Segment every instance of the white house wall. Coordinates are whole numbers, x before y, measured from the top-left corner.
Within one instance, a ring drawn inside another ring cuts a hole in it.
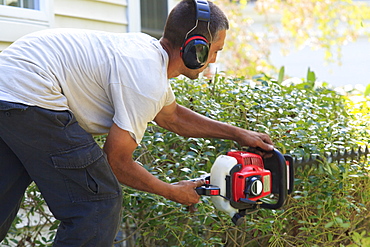
[[[82,28],[115,32],[128,32],[128,5],[127,0],[40,0],[40,11],[6,6],[0,6],[0,51],[4,49],[17,39],[29,33],[49,28]],[[139,16],[140,12],[133,13],[132,16]]]
[[[116,32],[127,32],[128,21],[126,7],[127,9],[127,4],[126,0],[104,0],[54,0],[54,14],[55,18],[54,23],[54,27],[58,28],[63,27],[83,28]]]

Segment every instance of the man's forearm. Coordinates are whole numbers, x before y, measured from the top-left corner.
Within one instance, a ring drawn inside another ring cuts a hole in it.
[[[195,112],[185,107],[178,105],[176,112],[176,118],[175,118],[167,123],[163,127],[182,136],[200,138],[200,137],[207,138],[215,138],[235,140],[235,142],[237,138],[238,128],[234,126],[218,121],[211,119]]]
[[[236,127],[219,121],[213,120],[195,112],[183,106],[177,105],[173,114],[163,115],[161,117],[157,123],[162,127],[174,132],[182,136],[189,137],[195,137],[227,139],[238,142],[242,146],[259,147],[265,150],[273,150],[273,145],[268,135]]]
[[[119,161],[110,160],[109,162],[111,165],[112,169],[118,180],[121,184],[126,185],[132,188],[143,191],[160,195],[169,198],[169,189],[170,185],[156,178],[143,167],[137,163],[132,160],[128,162],[124,162],[124,165],[120,164],[114,164]]]
[[[132,157],[133,152],[137,146],[136,142],[132,138],[128,131],[121,129],[115,124],[113,124],[108,135],[103,149],[107,155],[108,161],[115,175],[120,183],[136,189],[160,195],[166,198],[186,205],[190,205],[198,202],[199,196],[194,189],[202,184],[201,181],[194,182],[190,181],[181,181],[176,185],[171,185],[160,180],[154,176],[143,167],[134,161]]]
[[[115,164],[115,162],[111,160],[112,166],[117,168],[112,170],[120,183],[128,186],[135,189],[159,195],[176,202],[187,205],[191,205],[197,203],[199,198],[197,194],[194,189],[202,185],[204,183],[201,181],[180,181],[178,184],[174,185],[164,182],[160,180],[154,176],[143,167],[137,163],[133,161],[129,163],[125,162],[125,164]]]

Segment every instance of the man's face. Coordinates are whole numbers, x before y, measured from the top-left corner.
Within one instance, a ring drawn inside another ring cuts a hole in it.
[[[226,36],[226,30],[223,30],[218,32],[218,38],[211,44],[207,62],[206,63],[202,68],[198,69],[192,69],[186,68],[183,72],[182,74],[187,77],[191,79],[196,79],[198,78],[200,73],[204,71],[204,70],[208,65],[210,63],[215,63],[217,58],[217,53],[223,49],[224,43]]]

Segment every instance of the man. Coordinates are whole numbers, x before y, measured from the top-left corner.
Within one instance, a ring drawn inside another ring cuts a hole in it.
[[[121,206],[121,191],[119,183],[144,191],[157,194],[185,205],[193,205],[200,200],[194,189],[203,182],[182,181],[174,185],[160,181],[132,159],[132,154],[140,142],[148,122],[153,120],[160,126],[183,136],[231,139],[244,146],[259,147],[265,150],[274,149],[268,135],[242,129],[207,118],[177,104],[168,80],[181,74],[194,79],[210,64],[216,61],[217,52],[223,48],[228,22],[221,10],[211,2],[183,0],[171,12],[167,21],[163,37],[160,42],[144,34],[118,34],[86,30],[60,29],[37,32],[21,38],[0,54],[0,241],[4,238],[17,212],[25,190],[32,181],[36,183],[55,218],[61,221],[55,240],[54,246],[110,246],[116,234]],[[196,56],[196,69],[187,63],[185,42],[194,45]],[[92,134],[108,133],[103,152],[94,141]],[[203,18],[195,9],[204,5],[209,15]]]

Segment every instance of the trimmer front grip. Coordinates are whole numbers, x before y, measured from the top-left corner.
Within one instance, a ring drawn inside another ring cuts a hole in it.
[[[288,194],[287,165],[286,160],[282,154],[278,150],[274,149],[272,153],[273,155],[269,158],[265,158],[264,161],[265,169],[271,170],[272,176],[272,181],[273,187],[272,194],[278,194],[279,197],[277,202],[272,204],[268,203],[262,203],[260,208],[275,209],[281,208],[284,204]]]

